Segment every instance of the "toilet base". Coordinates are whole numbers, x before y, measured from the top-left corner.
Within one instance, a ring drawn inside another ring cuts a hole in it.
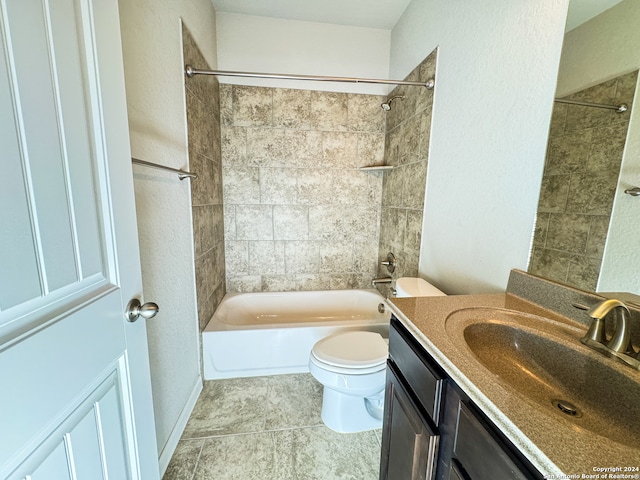
[[[382,427],[382,419],[374,418],[367,410],[365,403],[365,397],[359,397],[344,394],[324,386],[321,416],[324,423],[327,427],[339,433],[352,433],[376,429]]]

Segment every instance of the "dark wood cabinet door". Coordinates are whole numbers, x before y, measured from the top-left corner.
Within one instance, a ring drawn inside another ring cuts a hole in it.
[[[442,436],[438,479],[489,480],[501,479],[518,480],[529,480],[542,478],[535,470],[526,466],[513,449],[498,437],[496,429],[489,424],[471,403],[466,396],[451,383],[446,388],[443,419],[440,429]]]
[[[439,441],[437,431],[423,415],[399,379],[392,364],[389,364],[387,371],[385,410],[380,480],[430,480],[434,477]]]

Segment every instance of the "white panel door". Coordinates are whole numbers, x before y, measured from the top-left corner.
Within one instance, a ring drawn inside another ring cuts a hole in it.
[[[128,300],[141,294],[141,282],[127,122],[117,0],[0,0],[0,243],[0,479],[134,479],[151,480],[159,478],[144,318],[132,324],[123,318]]]

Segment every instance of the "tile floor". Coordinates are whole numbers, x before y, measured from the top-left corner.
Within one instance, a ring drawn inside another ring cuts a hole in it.
[[[207,381],[163,479],[168,480],[316,480],[377,480],[379,474],[380,430],[349,434],[338,434],[325,427],[320,418],[322,388],[309,373],[260,377]]]

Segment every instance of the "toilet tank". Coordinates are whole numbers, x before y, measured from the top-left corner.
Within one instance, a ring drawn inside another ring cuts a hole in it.
[[[413,277],[402,277],[396,280],[396,298],[411,297],[438,296],[445,296],[446,294],[428,282],[421,278]]]

